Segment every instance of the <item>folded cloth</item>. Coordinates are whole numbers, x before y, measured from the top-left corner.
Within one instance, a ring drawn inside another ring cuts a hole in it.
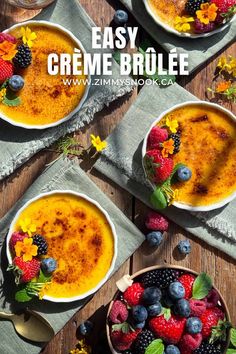
[[[131,12],[137,20],[156,41],[168,52],[176,47],[178,53],[189,53],[189,71],[191,72],[220,51],[231,42],[235,40],[236,26],[236,20],[227,28],[224,31],[206,38],[190,39],[192,38],[182,38],[170,33],[169,33],[159,26],[148,13],[145,7],[143,0],[120,0]]]
[[[56,127],[40,131],[38,130],[28,130],[15,127],[1,120],[0,139],[0,180],[11,174],[17,168],[25,162],[38,151],[50,145],[61,137],[68,133],[76,131],[92,121],[96,112],[100,111],[111,102],[124,95],[132,90],[132,85],[125,81],[126,77],[120,77],[118,65],[113,61],[113,75],[108,77],[115,80],[122,79],[117,85],[97,85],[97,79],[101,80],[109,78],[106,76],[92,77],[92,81],[88,97],[81,110],[70,120]],[[92,27],[95,25],[85,12],[78,0],[59,0],[50,6],[44,9],[34,20],[48,20],[61,25],[72,32],[81,42],[88,53],[94,53],[92,46]],[[104,50],[99,51],[104,53]]]
[[[151,193],[145,178],[142,166],[142,154],[141,152],[143,139],[153,121],[164,111],[179,103],[198,99],[176,84],[166,88],[160,88],[156,86],[145,86],[141,91],[138,97],[122,121],[107,139],[108,146],[100,158],[95,164],[95,168],[148,205],[151,206],[149,201]],[[236,210],[236,202],[235,200],[223,208],[208,212],[202,212],[192,213],[173,207],[167,208],[163,213],[167,215],[173,221],[211,245],[216,247],[236,259],[236,230],[235,226]]]
[[[34,301],[25,305],[16,304],[13,299],[15,290],[14,281],[10,273],[6,272],[7,264],[4,239],[12,219],[21,206],[31,198],[41,193],[57,189],[64,190],[71,190],[85,194],[98,202],[109,214],[114,224],[118,238],[118,253],[114,271],[118,269],[122,263],[124,263],[142,243],[144,238],[142,234],[135,226],[101,191],[77,165],[69,160],[60,159],[46,169],[43,173],[33,184],[24,195],[0,222],[1,246],[1,269],[0,274],[1,288],[0,311],[8,311],[13,312],[27,305],[32,309],[38,311],[49,321],[56,332],[60,330],[66,323],[88,300],[88,299],[66,304],[64,303],[54,303],[46,301]],[[14,354],[39,353],[40,347],[31,343],[22,340],[14,331],[12,324],[7,321],[0,321],[0,331],[1,335],[0,348],[0,353]]]

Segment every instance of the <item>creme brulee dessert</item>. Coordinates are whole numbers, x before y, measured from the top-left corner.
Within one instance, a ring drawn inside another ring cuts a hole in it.
[[[19,105],[13,107],[0,103],[0,111],[7,117],[14,121],[28,125],[37,125],[41,126],[55,123],[59,121],[75,110],[81,101],[85,93],[86,85],[82,80],[78,85],[65,85],[62,80],[71,79],[86,80],[86,75],[75,76],[63,75],[49,75],[47,65],[48,55],[52,53],[60,54],[64,53],[73,54],[75,48],[80,49],[71,37],[58,29],[41,24],[29,24],[28,26],[33,33],[37,36],[34,40],[31,49],[32,57],[31,64],[25,68],[20,68],[14,65],[14,73],[20,75],[24,80],[24,86],[17,94],[21,101]],[[11,30],[10,34],[17,39],[17,49],[22,43],[22,38],[21,27]],[[15,64],[14,57],[11,63]]]
[[[225,7],[219,6],[219,2],[215,0],[195,1],[197,0],[144,0],[146,3],[151,14],[156,21],[157,19],[159,24],[163,24],[164,29],[167,25],[180,33],[187,33],[199,35],[212,32],[229,22],[234,15],[234,6],[232,2],[229,2]]]
[[[51,257],[57,261],[57,268],[52,275],[51,283],[46,284],[42,291],[41,296],[47,295],[56,298],[67,298],[82,295],[96,287],[107,274],[111,266],[114,255],[114,237],[111,227],[102,211],[92,203],[81,197],[70,194],[52,194],[54,195],[45,196],[33,202],[23,210],[14,226],[14,230],[17,232],[21,230],[22,220],[30,220],[36,227],[34,234],[42,235],[47,243],[47,254],[42,258]]]
[[[174,188],[178,189],[178,197],[176,201],[193,206],[205,206],[220,202],[233,194],[236,190],[236,122],[225,113],[213,107],[193,104],[174,110],[162,119],[157,126],[162,126],[168,117],[170,121],[176,120],[179,126],[178,129],[181,139],[181,143],[179,152],[173,155],[174,165],[181,163],[187,166],[192,172],[191,179],[186,182],[179,182],[174,184]]]

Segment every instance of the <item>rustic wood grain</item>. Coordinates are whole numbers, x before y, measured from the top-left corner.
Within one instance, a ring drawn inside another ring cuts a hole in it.
[[[66,354],[74,347],[78,340],[78,333],[77,329],[80,323],[91,317],[95,324],[94,335],[92,339],[95,354],[97,354],[96,347],[99,335],[105,328],[106,307],[116,290],[115,281],[125,273],[134,272],[150,265],[170,263],[189,267],[197,271],[205,271],[212,275],[216,285],[220,289],[228,304],[234,324],[236,324],[236,284],[234,280],[236,276],[235,262],[225,255],[202,242],[173,223],[171,223],[170,229],[162,246],[155,252],[150,254],[144,245],[135,253],[103,287],[83,309],[77,313],[43,350],[43,354]],[[38,154],[9,178],[0,184],[0,217],[4,215],[9,209],[24,193],[41,172],[46,164],[55,156],[51,152],[45,151]],[[118,207],[145,232],[144,221],[147,209],[144,205],[112,182],[95,172],[89,173],[94,162],[84,161],[81,166]],[[103,139],[112,131],[128,109],[137,95],[137,89],[129,96],[121,99],[97,114],[92,124],[77,135],[79,140],[84,146],[88,146],[91,133],[99,134]],[[189,78],[181,79],[181,84],[199,98],[206,99],[206,87],[210,86],[213,77],[213,73],[217,60],[217,56]],[[120,7],[119,2],[112,0],[81,0],[82,4],[95,23],[102,27],[109,25],[115,10]],[[4,0],[0,0],[0,30],[12,24],[34,16],[37,12],[21,10],[6,6]],[[193,250],[191,256],[181,259],[176,251],[176,246],[179,240],[188,237],[192,243]],[[236,43],[223,52],[236,56]],[[235,106],[225,105],[236,113]],[[144,36],[144,31],[141,31],[141,36]],[[108,353],[105,348],[103,354]]]

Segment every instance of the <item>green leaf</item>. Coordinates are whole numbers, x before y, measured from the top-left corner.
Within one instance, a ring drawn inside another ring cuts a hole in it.
[[[39,276],[37,280],[38,283],[45,283],[51,281],[51,277],[52,279],[51,275],[48,275],[44,274],[42,270],[40,270]]]
[[[209,292],[212,288],[212,281],[210,277],[205,273],[201,273],[195,280],[193,286],[193,298],[196,299],[200,300],[206,297],[209,293]]]
[[[164,352],[164,345],[161,339],[157,339],[150,343],[150,345],[146,348],[145,353],[146,354],[163,354]]]
[[[232,328],[230,333],[231,337],[230,340],[231,338],[231,342],[235,348],[236,346],[236,329],[234,328]]]
[[[227,335],[228,331],[232,326],[230,322],[226,321],[226,319],[222,320],[219,320],[217,324],[217,326],[213,326],[212,329],[211,337],[210,338],[209,343],[214,343],[218,341],[224,341],[224,343],[227,339]]]
[[[160,314],[165,316],[164,317],[166,321],[170,321],[169,320],[171,317],[171,309],[169,308],[162,308],[162,313]]]
[[[226,354],[236,354],[236,349],[227,349],[227,350]]]
[[[153,46],[152,45],[152,44],[149,39],[147,39],[147,38],[143,40],[140,45],[138,49],[138,50],[141,54],[145,55],[147,49]]]
[[[17,96],[12,91],[8,90],[7,91],[6,95],[2,101],[3,104],[9,106],[17,106],[21,104],[21,99]]]
[[[150,201],[153,207],[159,210],[162,209],[166,208],[168,204],[165,196],[160,187],[157,187],[152,194],[150,198]]]
[[[27,302],[31,300],[32,300],[33,297],[30,295],[28,293],[26,289],[27,288],[24,288],[16,292],[15,296],[15,300],[19,302]]]
[[[120,66],[121,58],[120,60],[121,56],[121,53],[119,51],[115,51],[113,54],[113,58]]]
[[[112,327],[112,331],[122,331],[124,333],[128,333],[130,330],[130,326],[127,322],[123,322],[125,323],[117,324],[113,325]]]

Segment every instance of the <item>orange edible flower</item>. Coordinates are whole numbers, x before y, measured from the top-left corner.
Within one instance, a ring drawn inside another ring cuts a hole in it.
[[[162,146],[163,146],[162,152],[162,156],[164,157],[168,157],[169,154],[173,154],[174,152],[174,140],[172,139],[170,139],[168,140],[164,142],[163,142]]]
[[[216,92],[218,93],[222,93],[224,92],[231,87],[231,82],[229,81],[221,81],[223,82],[219,82],[216,88]]]
[[[3,60],[9,61],[13,59],[17,52],[16,48],[16,44],[6,41],[2,41],[4,42],[0,43],[0,56],[1,56]]]
[[[204,3],[202,4],[201,5],[200,10],[196,11],[197,18],[201,21],[200,22],[206,25],[210,23],[210,22],[214,22],[217,16],[217,12],[218,8],[215,3]]]
[[[38,247],[37,246],[33,244],[33,239],[31,238],[27,238],[27,237],[22,241],[18,241],[15,246],[15,248],[16,256],[19,257],[23,256],[23,260],[24,262],[31,261],[33,257],[33,256],[37,256]]]

